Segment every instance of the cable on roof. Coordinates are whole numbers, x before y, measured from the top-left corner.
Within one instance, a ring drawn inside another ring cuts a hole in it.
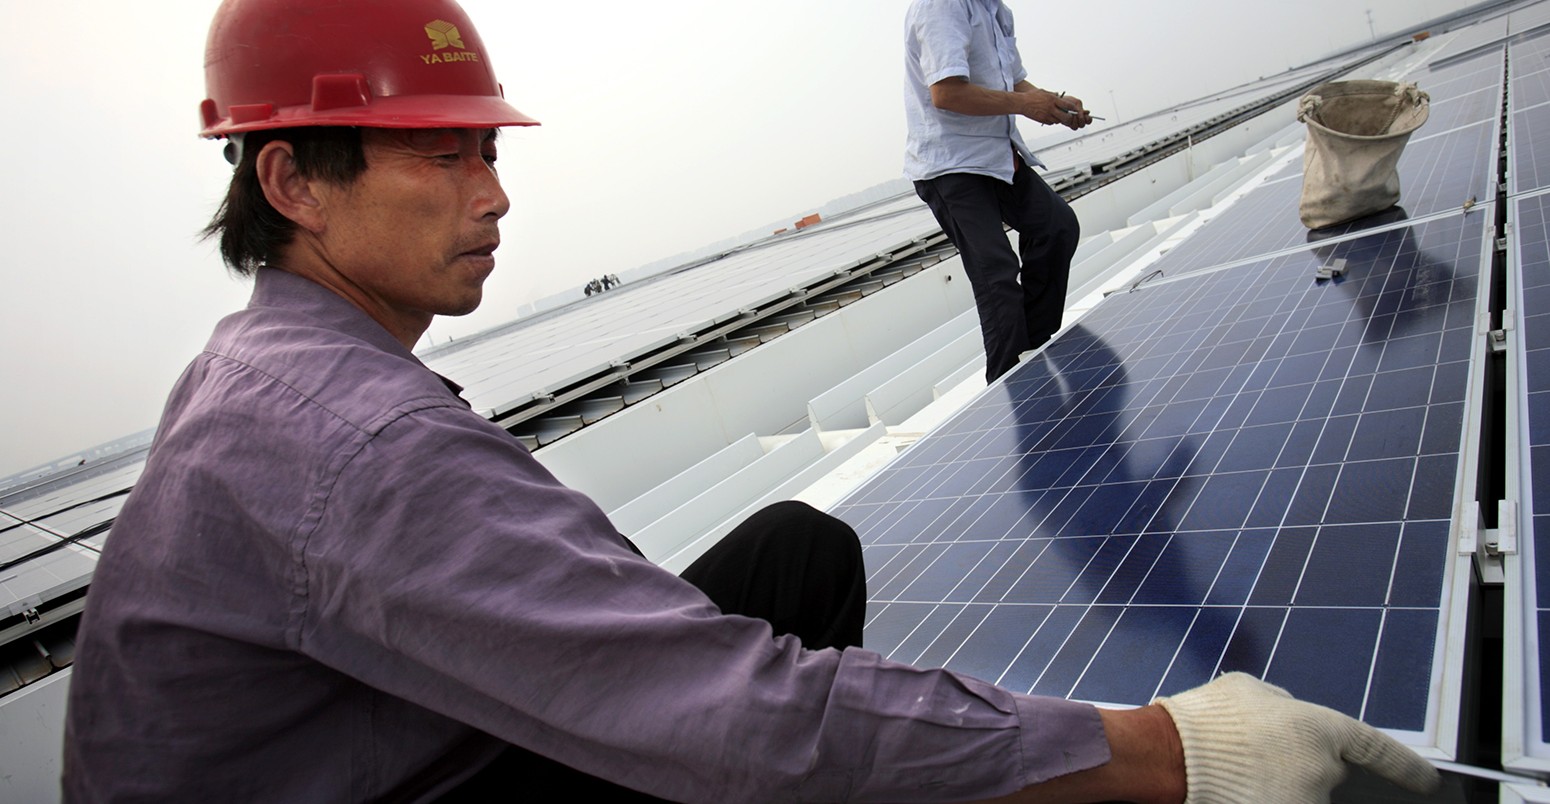
[[[0,527],[0,534],[25,526],[32,526],[56,535],[61,535],[39,523],[44,519],[89,505],[128,495],[132,489],[127,488],[112,492],[90,499],[78,502],[46,513],[32,519],[24,519],[8,512],[0,511],[0,513],[18,520],[16,524]]]
[[[0,563],[0,572],[28,562],[58,550],[92,536],[98,535],[110,529],[116,520],[116,517],[92,525],[76,533],[19,557]]]

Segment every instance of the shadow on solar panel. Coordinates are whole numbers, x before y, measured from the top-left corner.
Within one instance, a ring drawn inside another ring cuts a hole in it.
[[[1428,742],[1439,702],[1432,695],[1450,615],[1450,524],[1471,362],[1484,215],[1458,215],[1409,225],[1397,209],[1360,235],[1313,239],[1303,251],[1113,295],[838,507],[866,543],[871,599],[867,646],[904,662],[947,666],[1018,690],[1106,703],[1139,704],[1237,669],[1266,678],[1300,696]],[[1315,271],[1334,262],[1344,271],[1322,282]]]

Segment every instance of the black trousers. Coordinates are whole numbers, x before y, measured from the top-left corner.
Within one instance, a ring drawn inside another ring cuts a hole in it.
[[[1061,326],[1071,261],[1080,237],[1079,223],[1070,206],[1018,157],[1012,184],[981,174],[955,173],[915,182],[916,193],[924,200],[960,254],[975,297],[987,359],[986,381],[993,381],[1014,367],[1021,353],[1044,344]],[[1015,254],[1008,242],[1003,224],[1019,232],[1018,249]]]
[[[865,614],[865,573],[858,537],[846,523],[799,502],[787,501],[770,505],[748,518],[680,575],[698,587],[724,612],[769,620],[776,635],[795,634],[808,649],[860,647]],[[591,776],[513,745],[492,763],[440,801],[447,802],[526,801],[656,801],[660,800]]]

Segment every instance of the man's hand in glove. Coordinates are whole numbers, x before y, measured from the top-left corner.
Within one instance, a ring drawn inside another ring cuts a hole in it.
[[[1008,802],[1076,802],[1114,800],[1199,804],[1304,804],[1328,801],[1331,789],[1345,777],[1347,763],[1357,764],[1408,789],[1424,793],[1438,786],[1438,772],[1413,751],[1370,726],[1328,708],[1296,700],[1283,690],[1241,673],[1231,673],[1197,688],[1133,710],[1098,710],[1112,754],[1109,763],[1054,778],[998,800]]]
[[[1408,748],[1370,726],[1328,708],[1296,700],[1284,690],[1242,673],[1231,673],[1201,687],[1156,702],[1169,712],[1182,742],[1188,789],[1187,802],[1327,802],[1330,790],[1345,777],[1347,762],[1359,765],[1403,787],[1420,793],[1436,788],[1439,776],[1432,766]]]

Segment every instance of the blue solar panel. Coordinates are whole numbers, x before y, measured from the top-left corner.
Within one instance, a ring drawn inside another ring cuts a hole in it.
[[[1550,185],[1550,131],[1550,34],[1541,33],[1530,38],[1513,42],[1510,46],[1511,70],[1509,105],[1510,115],[1508,135],[1509,144],[1508,191],[1513,194],[1531,192]]]
[[[1234,669],[1252,672],[1307,698],[1405,733],[1415,745],[1451,742],[1435,733],[1443,668],[1461,654],[1447,651],[1458,610],[1452,514],[1476,343],[1473,335],[1487,214],[1441,218],[1260,262],[1190,276],[1113,297],[835,508],[862,535],[872,593],[866,644],[893,658],[954,668],[1019,690],[1107,703],[1140,704]],[[1343,257],[1348,271],[1340,282],[1315,282],[1317,266]]]
[[[1525,48],[1515,44],[1512,48],[1512,89],[1515,105],[1519,108],[1526,108],[1550,102],[1550,51],[1544,50]],[[1538,41],[1550,47],[1550,39],[1543,39]]]
[[[1516,295],[1513,307],[1517,313],[1515,347],[1511,352],[1520,418],[1517,436],[1524,452],[1520,457],[1518,501],[1520,524],[1518,574],[1508,578],[1507,644],[1521,647],[1521,662],[1507,661],[1508,691],[1518,691],[1522,706],[1507,708],[1505,765],[1550,772],[1550,684],[1545,675],[1550,666],[1550,483],[1544,480],[1550,477],[1550,196],[1541,195],[1514,200],[1510,215],[1514,230]],[[1515,762],[1511,754],[1516,741],[1522,754]]]
[[[1500,113],[1501,102],[1500,81],[1476,90],[1448,98],[1433,98],[1430,105],[1429,118],[1423,131],[1427,133],[1447,131],[1473,124],[1496,119]]]
[[[1503,72],[1503,57],[1506,49],[1497,45],[1456,61],[1446,58],[1433,58],[1424,70],[1413,71],[1404,78],[1408,81],[1414,82],[1433,95],[1434,99],[1445,99],[1470,92],[1498,82]]]
[[[1510,193],[1519,194],[1550,186],[1550,103],[1515,111],[1512,116],[1509,138],[1512,157],[1509,167]]]
[[[1498,47],[1441,68],[1420,70],[1403,79],[1418,82],[1432,97],[1432,110],[1427,124],[1411,139],[1399,164],[1402,216],[1417,219],[1459,208],[1472,198],[1478,203],[1493,198],[1494,152],[1503,78],[1503,48]],[[1268,256],[1311,243],[1396,222],[1393,215],[1331,227],[1311,236],[1294,214],[1301,194],[1302,161],[1294,159],[1262,186],[1247,194],[1152,266],[1171,276]]]
[[[1306,245],[1312,240],[1335,237],[1394,222],[1392,215],[1330,227],[1311,235],[1295,214],[1302,189],[1300,160],[1295,163],[1296,175],[1271,181],[1250,192],[1153,265],[1169,276],[1219,266]],[[1401,190],[1400,208],[1412,219],[1462,207],[1472,197],[1478,202],[1491,199],[1494,123],[1487,121],[1411,141],[1399,163]]]
[[[1501,41],[1509,35],[1508,18],[1504,15],[1489,19],[1482,19],[1451,34],[1448,40],[1438,52],[1432,54],[1431,60],[1437,64],[1450,65],[1474,57],[1481,52],[1490,49],[1499,50]]]

